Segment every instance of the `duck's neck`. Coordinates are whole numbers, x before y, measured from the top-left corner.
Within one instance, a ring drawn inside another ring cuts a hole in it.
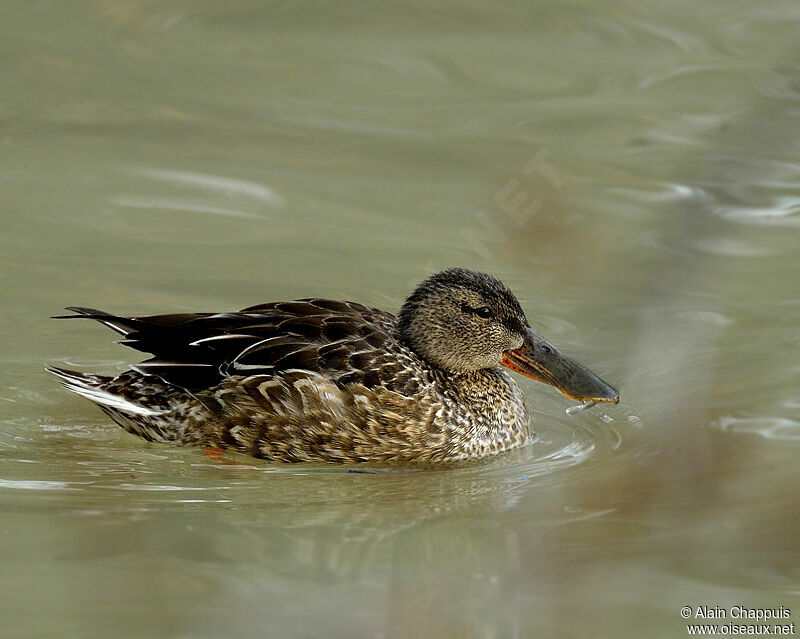
[[[443,375],[440,382],[448,425],[462,440],[472,457],[479,448],[483,454],[490,454],[516,447],[528,441],[533,434],[529,424],[529,414],[525,398],[520,388],[502,368],[495,368],[456,374]]]

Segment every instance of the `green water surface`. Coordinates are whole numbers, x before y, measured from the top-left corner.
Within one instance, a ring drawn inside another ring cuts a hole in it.
[[[4,637],[223,637],[376,638],[687,637],[682,606],[788,607],[792,624],[800,620],[800,6],[795,0],[675,2],[410,2],[14,1],[0,6],[0,633]],[[548,387],[520,378],[533,409],[538,441],[520,451],[453,469],[357,474],[326,466],[285,466],[239,457],[217,462],[196,450],[149,444],[123,432],[86,401],[67,395],[43,370],[45,363],[111,373],[137,358],[98,324],[48,320],[70,304],[126,313],[233,310],[268,300],[315,296],[350,299],[396,311],[416,281],[453,264],[493,272],[515,290],[532,323],[561,348],[620,388],[621,403],[567,416],[571,402]]]

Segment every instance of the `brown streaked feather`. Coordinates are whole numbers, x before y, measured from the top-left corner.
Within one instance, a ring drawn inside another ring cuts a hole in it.
[[[436,423],[436,403],[408,397],[381,387],[370,389],[358,384],[343,388],[324,376],[310,372],[293,370],[272,376],[229,377],[213,393],[222,411],[208,435],[207,443],[232,448],[260,458],[289,462],[303,462],[322,460],[334,462],[373,461],[395,462],[443,461],[452,453],[446,446],[445,437]]]
[[[365,374],[357,369],[369,366],[385,344],[396,321],[394,315],[356,303],[319,299],[305,299],[288,302],[273,302],[251,307],[235,313],[203,313],[124,317],[82,307],[71,307],[78,315],[66,317],[83,317],[98,320],[123,335],[122,344],[154,356],[132,368],[143,373],[159,376],[166,381],[191,390],[199,390],[216,385],[228,376],[246,374],[273,374],[291,368],[304,369],[322,374],[334,381],[344,377],[346,383],[363,383],[374,385],[381,380],[377,374]]]

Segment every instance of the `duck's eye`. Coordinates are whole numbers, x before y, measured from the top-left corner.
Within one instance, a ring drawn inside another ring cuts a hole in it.
[[[466,303],[462,303],[461,308],[466,313],[471,313],[485,319],[491,318],[493,315],[491,308],[487,306],[476,307],[472,307]]]

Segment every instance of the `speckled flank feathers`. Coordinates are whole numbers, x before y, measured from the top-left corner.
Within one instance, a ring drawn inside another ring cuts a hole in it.
[[[91,400],[126,430],[149,440],[227,448],[266,459],[290,462],[440,462],[492,455],[530,441],[529,415],[523,394],[505,370],[497,367],[503,352],[520,347],[528,323],[515,297],[497,279],[462,269],[451,269],[422,282],[403,308],[399,317],[355,303],[318,299],[269,303],[232,313],[121,317],[86,308],[72,308],[76,316],[98,320],[122,335],[121,343],[155,356],[114,378],[51,368],[67,389]]]

